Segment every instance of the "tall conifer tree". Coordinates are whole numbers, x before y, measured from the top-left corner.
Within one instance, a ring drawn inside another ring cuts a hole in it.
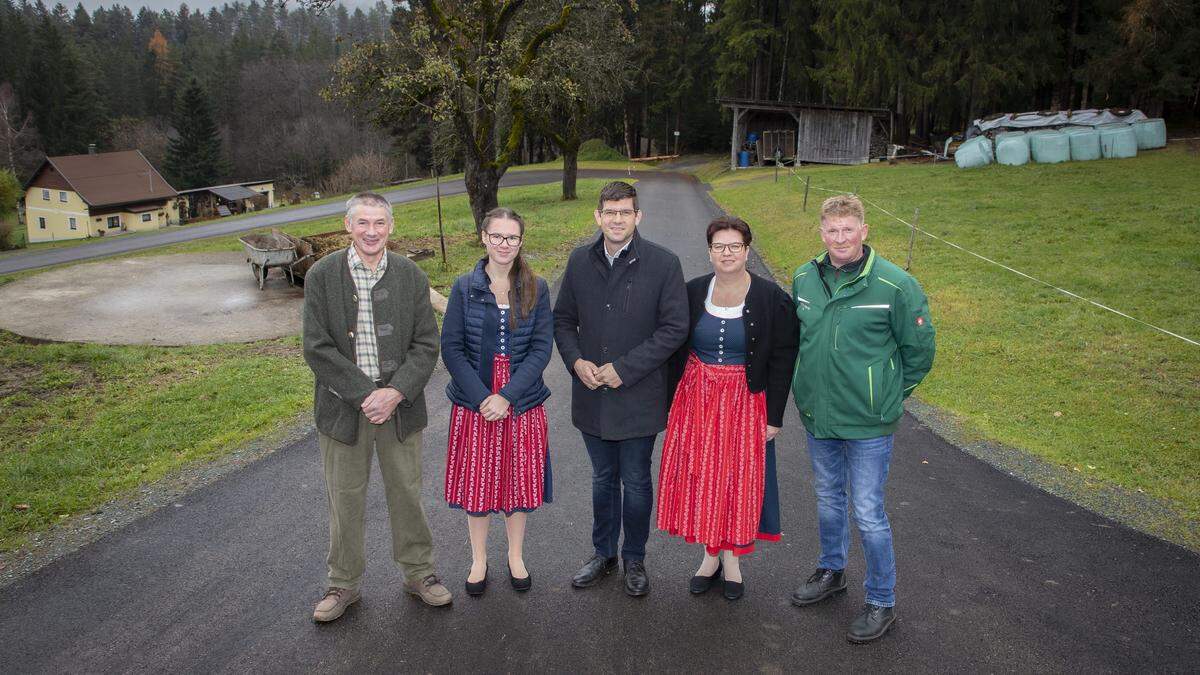
[[[223,157],[219,135],[206,95],[194,77],[193,77],[178,98],[174,123],[178,135],[169,141],[165,168],[175,189],[189,189],[217,184],[226,172],[226,165]]]

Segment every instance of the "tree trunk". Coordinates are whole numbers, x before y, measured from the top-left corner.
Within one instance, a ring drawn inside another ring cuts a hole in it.
[[[563,163],[562,184],[562,199],[566,201],[578,199],[576,189],[578,166],[578,153],[580,145],[580,137],[576,136],[569,142],[563,144],[559,149],[562,154]]]
[[[504,172],[493,166],[484,166],[468,151],[465,155],[465,171],[464,180],[477,232],[481,232],[483,218],[487,212],[498,206],[498,182]]]

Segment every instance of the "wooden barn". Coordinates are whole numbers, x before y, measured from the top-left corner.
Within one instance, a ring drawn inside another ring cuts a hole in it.
[[[720,98],[717,102],[732,111],[731,170],[743,166],[761,166],[769,162],[797,163],[862,164],[873,158],[886,157],[892,136],[892,113],[889,109],[853,107],[778,101]]]

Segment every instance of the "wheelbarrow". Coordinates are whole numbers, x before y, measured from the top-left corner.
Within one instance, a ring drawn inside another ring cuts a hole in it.
[[[261,290],[263,290],[270,268],[275,267],[282,268],[291,285],[295,286],[295,274],[293,269],[296,264],[309,256],[298,258],[295,244],[285,235],[277,231],[269,233],[250,234],[239,238],[247,255],[247,261],[251,266],[252,272]]]

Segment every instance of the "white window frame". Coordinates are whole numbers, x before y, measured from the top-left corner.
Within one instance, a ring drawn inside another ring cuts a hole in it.
[[[141,222],[151,222],[153,217],[152,214],[147,212],[148,213],[143,213],[141,217]]]
[[[59,191],[59,202],[64,203],[68,202],[68,196],[66,191]]]
[[[42,191],[42,197],[43,201],[50,201],[50,190],[48,189],[43,188]]]
[[[43,230],[47,229],[47,223],[45,217],[38,217],[38,223],[39,229]]]
[[[78,230],[77,220],[75,216],[69,216],[69,230]]]

